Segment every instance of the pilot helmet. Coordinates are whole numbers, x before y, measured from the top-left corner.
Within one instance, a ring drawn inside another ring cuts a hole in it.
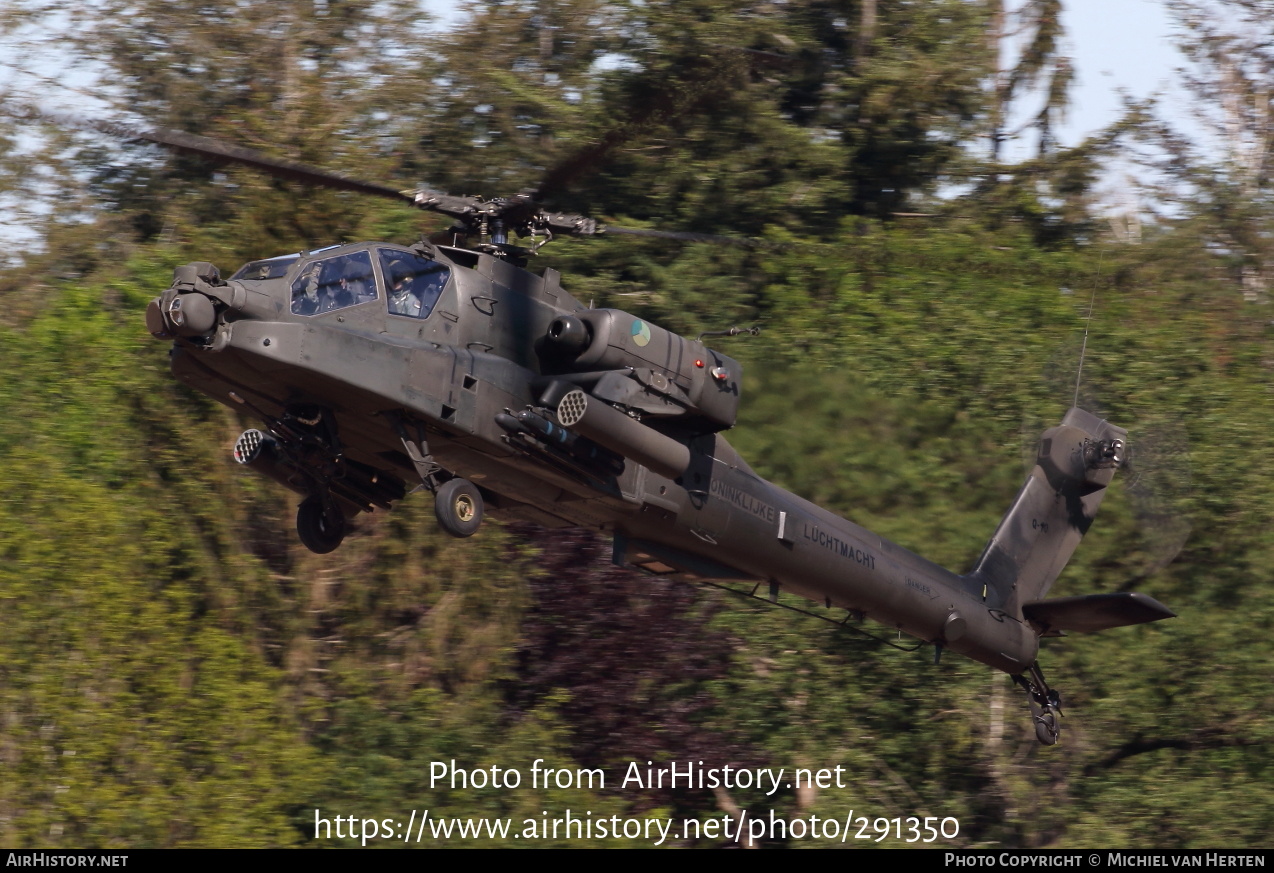
[[[395,260],[390,262],[388,271],[389,275],[389,283],[392,289],[401,293],[406,291],[412,279],[413,275],[409,267],[402,260]],[[399,283],[402,283],[402,289],[398,288]]]
[[[361,263],[355,258],[347,258],[342,271],[342,278],[351,281],[365,279],[368,271],[365,265]]]

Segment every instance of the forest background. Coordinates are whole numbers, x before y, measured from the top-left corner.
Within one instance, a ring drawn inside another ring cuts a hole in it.
[[[31,0],[0,11],[14,64],[59,61],[126,121],[177,127],[367,178],[498,196],[533,187],[549,166],[595,142],[609,144],[556,205],[623,224],[763,238],[780,246],[728,248],[634,239],[554,243],[535,264],[559,268],[575,297],[625,309],[685,334],[756,322],[764,333],[725,349],[745,363],[744,413],[730,438],[761,474],[955,570],[970,567],[1019,486],[1031,440],[1070,406],[1083,331],[1090,328],[1080,401],[1132,431],[1134,460],[1053,594],[1142,590],[1173,607],[1177,620],[1045,643],[1043,669],[1064,695],[1063,744],[1041,748],[1010,678],[926,647],[907,654],[804,617],[612,568],[604,538],[489,524],[472,541],[447,540],[419,496],[365,520],[336,554],[310,555],[292,533],[295,497],[233,467],[228,447],[248,421],[175,384],[141,314],[180,263],[207,259],[228,270],[249,259],[355,239],[410,242],[440,223],[399,207],[285,183],[42,122],[25,111],[31,94],[5,94],[0,186],[6,209],[40,231],[0,275],[0,844],[17,847],[315,846],[314,810],[384,820],[428,808],[433,816],[536,818],[564,813],[709,819],[725,815],[955,817],[960,847],[1247,847],[1267,845],[1274,820],[1273,726],[1259,685],[1274,666],[1274,410],[1269,283],[1274,268],[1272,3],[1243,0],[1173,4],[1205,146],[1175,133],[1150,104],[1131,104],[1122,123],[1070,150],[1052,141],[1073,71],[1060,49],[1059,0],[1034,0],[1008,13],[1000,0],[702,0],[473,2],[439,35],[410,0],[280,0],[276,2],[109,0],[75,6]],[[845,768],[847,787],[804,791],[616,789],[628,762],[703,761],[705,766]],[[608,789],[431,789],[430,762],[528,770],[537,757],[561,768],[606,768]],[[1098,193],[1114,166],[1138,166],[1140,188]],[[1002,163],[1002,143],[1028,135],[1039,144],[1033,160]]]

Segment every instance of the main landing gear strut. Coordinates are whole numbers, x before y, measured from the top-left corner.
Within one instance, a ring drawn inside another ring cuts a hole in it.
[[[1060,695],[1056,690],[1049,688],[1037,661],[1031,667],[1027,673],[1014,676],[1014,679],[1026,692],[1038,740],[1045,745],[1053,745],[1058,742],[1060,731],[1058,720],[1061,714]]]

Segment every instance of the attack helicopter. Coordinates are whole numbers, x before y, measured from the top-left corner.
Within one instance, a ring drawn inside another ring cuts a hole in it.
[[[186,264],[146,310],[146,327],[155,338],[171,343],[171,370],[182,383],[262,422],[238,437],[233,460],[299,494],[296,530],[303,545],[320,554],[337,550],[359,513],[390,509],[415,489],[431,492],[438,525],[456,538],[476,534],[486,517],[528,521],[547,527],[586,526],[613,536],[615,563],[651,574],[704,582],[741,581],[777,600],[780,591],[896,629],[935,646],[935,658],[948,649],[1003,671],[1024,689],[1039,741],[1053,745],[1059,738],[1060,695],[1045,680],[1037,659],[1040,638],[1098,631],[1173,617],[1173,612],[1149,596],[1130,592],[1045,599],[1089,527],[1126,452],[1127,431],[1075,406],[1041,436],[1026,480],[973,568],[961,576],[759,477],[722,435],[736,423],[743,385],[742,367],[728,355],[619,309],[587,307],[569,293],[556,270],[528,271],[527,258],[552,237],[629,233],[695,241],[738,241],[714,236],[605,226],[583,215],[549,212],[541,206],[544,191],[491,200],[373,184],[180,131],[126,129],[94,122],[93,128],[312,184],[398,200],[452,218],[449,235],[406,246],[381,242],[345,244],[254,260],[225,278],[210,262]],[[531,239],[530,247],[512,245],[511,236]]]

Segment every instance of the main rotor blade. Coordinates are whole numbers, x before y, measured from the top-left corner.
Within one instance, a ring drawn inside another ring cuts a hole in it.
[[[594,221],[583,216],[541,212],[534,204],[539,194],[487,201],[472,197],[458,197],[424,188],[402,190],[364,181],[294,161],[270,157],[258,151],[212,138],[171,129],[153,127],[145,128],[78,116],[45,112],[28,104],[8,103],[9,111],[15,116],[48,121],[63,127],[99,132],[123,140],[138,140],[155,143],[178,152],[252,167],[273,176],[331,189],[367,194],[410,204],[418,208],[442,213],[471,224],[479,214],[508,221],[514,225],[544,223],[559,233],[578,235],[611,234],[746,247],[764,247],[770,244],[761,241],[709,234],[597,225]],[[604,142],[586,151],[592,160],[599,160],[617,142],[608,137]],[[569,176],[583,168],[575,163]],[[621,132],[615,131],[616,138],[622,140]]]
[[[729,80],[738,73],[737,65],[741,61],[747,67],[789,67],[795,58],[781,53],[715,43],[705,65],[697,54],[682,68],[666,74],[660,79],[644,82],[644,93],[630,94],[627,103],[626,120],[606,132],[594,143],[572,153],[549,169],[532,195],[536,203],[566,188],[577,179],[605,164],[611,153],[629,140],[641,135],[647,128],[662,125],[669,119],[692,113],[706,101],[716,99],[729,84]]]
[[[620,227],[611,225],[605,225],[598,228],[596,232],[601,235],[613,234],[677,240],[690,242],[729,245],[750,248],[767,247],[773,244],[757,240],[692,232],[682,232]]]
[[[535,202],[542,202],[548,197],[567,188],[573,181],[602,164],[609,154],[632,136],[635,128],[656,113],[654,107],[649,106],[635,113],[631,123],[610,130],[597,142],[572,154],[549,170],[531,196]]]
[[[270,175],[330,189],[351,191],[414,204],[414,192],[403,192],[387,186],[367,182],[293,161],[273,158],[257,151],[211,138],[165,128],[138,128],[127,125],[72,116],[50,114],[28,108],[28,113],[61,125],[96,131],[125,140],[142,140],[162,145],[175,151],[226,162],[242,164],[261,170]]]
[[[646,81],[641,92],[628,95],[626,118],[622,123],[610,129],[595,142],[576,151],[549,169],[532,196],[537,203],[569,187],[575,180],[605,164],[612,153],[626,142],[674,118],[692,113],[704,102],[718,97],[735,71],[734,66],[727,61],[728,53],[704,63],[698,58],[686,61],[686,65],[652,82]]]

